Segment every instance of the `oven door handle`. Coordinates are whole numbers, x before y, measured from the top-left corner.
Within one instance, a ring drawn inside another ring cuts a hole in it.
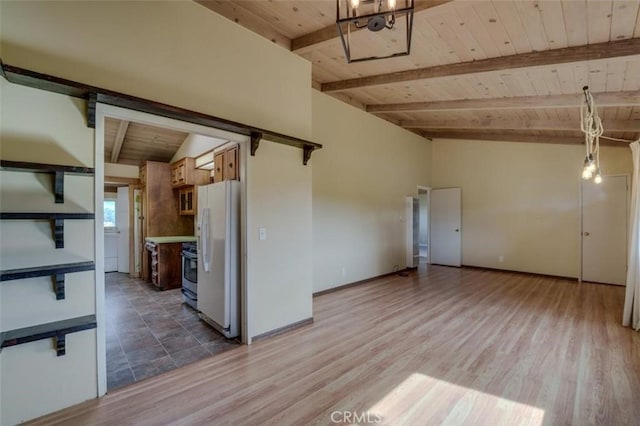
[[[194,254],[190,252],[182,251],[181,253],[183,257],[193,260],[197,260],[197,254]]]

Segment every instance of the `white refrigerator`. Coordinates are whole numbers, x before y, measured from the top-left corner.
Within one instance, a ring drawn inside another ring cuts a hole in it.
[[[228,338],[239,336],[240,326],[239,291],[239,241],[240,181],[224,181],[198,187],[198,212],[197,225],[198,273],[197,277],[198,293],[197,307],[200,317]]]

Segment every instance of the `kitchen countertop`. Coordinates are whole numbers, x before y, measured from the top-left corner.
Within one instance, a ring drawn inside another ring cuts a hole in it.
[[[148,237],[145,239],[146,241],[158,244],[166,243],[189,242],[196,242],[196,236],[166,236],[164,237]]]

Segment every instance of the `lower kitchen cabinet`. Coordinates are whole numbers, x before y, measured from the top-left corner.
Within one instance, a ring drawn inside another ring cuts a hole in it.
[[[149,268],[148,275],[151,282],[161,290],[173,289],[181,287],[181,253],[182,243],[156,243],[147,241],[146,247],[148,254],[148,262]]]

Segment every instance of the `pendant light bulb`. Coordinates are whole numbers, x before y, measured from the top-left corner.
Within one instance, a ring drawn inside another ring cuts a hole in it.
[[[396,4],[397,4],[396,0],[388,0],[388,9],[391,10],[395,10],[396,8]]]
[[[599,169],[598,169],[595,175],[594,182],[594,183],[599,184],[603,181],[601,180],[603,180]]]
[[[591,179],[592,175],[592,173],[588,167],[589,166],[585,166],[583,169],[582,174],[582,179],[587,180]]]
[[[356,9],[359,7],[360,0],[350,0],[350,2],[351,8],[355,10]]]

